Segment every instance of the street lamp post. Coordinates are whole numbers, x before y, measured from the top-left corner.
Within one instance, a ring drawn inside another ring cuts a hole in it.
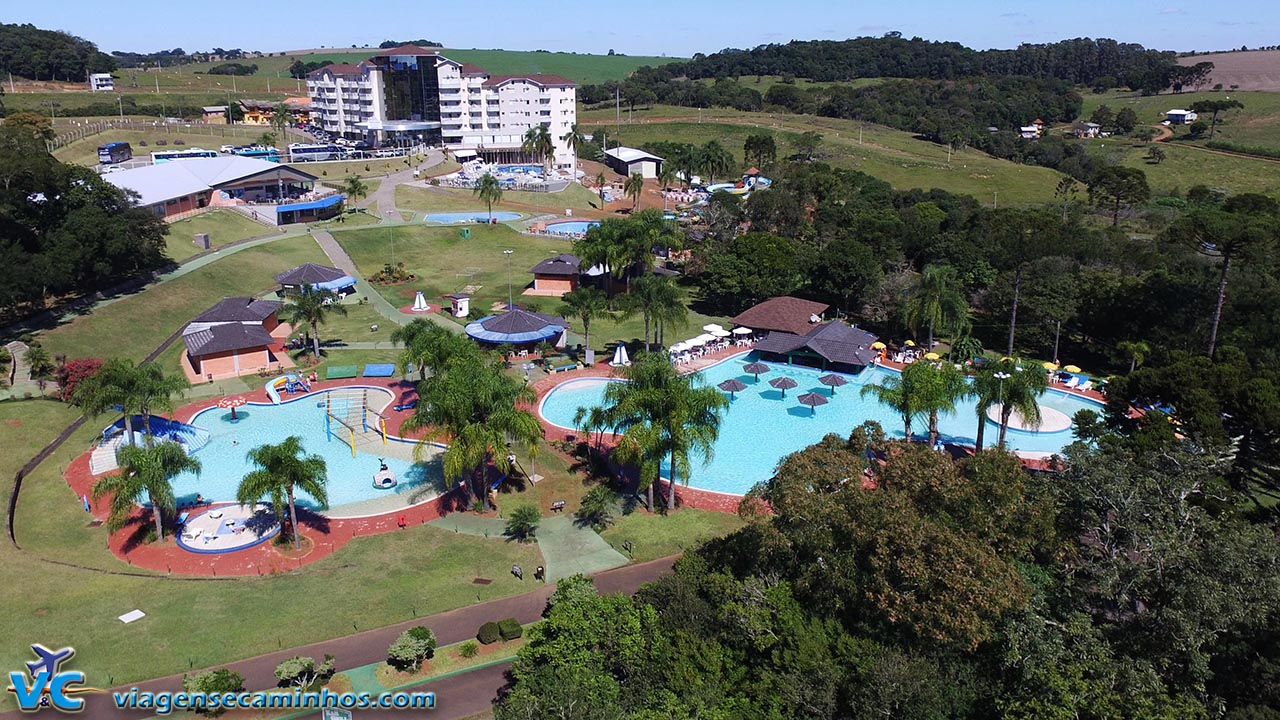
[[[508,311],[512,309],[513,303],[511,271],[511,260],[514,250],[512,249],[504,249],[503,253],[506,257],[507,261],[508,279]]]

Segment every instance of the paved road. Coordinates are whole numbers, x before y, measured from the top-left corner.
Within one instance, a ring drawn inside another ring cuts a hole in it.
[[[327,654],[334,654],[338,671],[385,660],[387,647],[404,629],[423,624],[434,631],[441,645],[472,639],[481,623],[512,616],[524,625],[540,618],[555,586],[547,585],[525,593],[323,642],[316,643],[222,665],[243,675],[248,690],[264,690],[275,686],[274,669],[283,660],[299,655],[320,658]],[[503,684],[502,668],[496,667],[454,676],[425,684],[424,689],[436,691],[438,707],[430,716],[437,720],[462,718],[485,709]],[[632,594],[642,585],[670,572],[675,557],[604,571],[593,576],[599,592]],[[154,713],[116,711],[107,695],[88,695],[81,717],[108,720],[153,717]],[[173,691],[181,689],[181,674],[115,688],[119,692],[135,687],[141,692]],[[28,716],[12,710],[0,715],[0,720],[16,720]]]

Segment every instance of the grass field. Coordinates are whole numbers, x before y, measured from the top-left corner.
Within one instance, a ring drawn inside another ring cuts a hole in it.
[[[493,205],[493,211],[510,211],[528,213],[553,213],[561,216],[566,208],[577,210],[597,209],[601,202],[595,193],[579,184],[573,183],[562,192],[550,193],[523,191],[504,191],[502,201]],[[486,205],[477,198],[472,190],[442,187],[424,188],[400,186],[396,188],[396,206],[402,209],[423,212],[448,212],[487,211]]]
[[[305,262],[328,263],[327,259],[311,236],[297,236],[242,250],[174,279],[106,304],[40,334],[39,339],[51,353],[61,353],[73,357],[124,357],[140,361],[170,334],[225,296],[250,295],[262,292],[274,287],[274,275]]]
[[[1140,169],[1146,173],[1149,184],[1154,193],[1184,192],[1193,185],[1202,184],[1227,190],[1229,194],[1257,192],[1280,198],[1280,164],[1259,159],[1223,155],[1175,143],[1159,144],[1167,158],[1157,165],[1144,159],[1149,146],[1117,138],[1090,140],[1090,151],[1107,157],[1110,162]]]
[[[655,515],[644,512],[636,512],[620,517],[600,535],[614,548],[625,555],[624,542],[631,541],[635,561],[642,562],[683,552],[705,540],[725,535],[736,530],[744,525],[744,521],[736,515],[732,514],[686,508],[668,516]]]
[[[604,131],[611,138],[631,146],[662,140],[701,144],[712,139],[719,140],[741,163],[744,140],[748,134],[771,131],[778,137],[781,155],[790,152],[790,138],[809,129],[824,134],[823,160],[837,166],[854,168],[889,182],[896,188],[936,188],[974,196],[986,205],[995,202],[997,192],[1000,205],[1050,202],[1059,176],[1054,170],[999,160],[972,149],[953,154],[949,164],[945,147],[914,138],[911,134],[853,121],[788,114],[750,113],[716,110],[715,114],[706,113],[703,122],[697,122],[699,109],[658,106],[637,114],[638,122],[612,125],[613,111],[592,111],[580,115],[580,122],[591,132]]]
[[[1166,111],[1176,108],[1185,109],[1198,100],[1238,100],[1245,106],[1241,109],[1228,111],[1219,115],[1220,123],[1213,139],[1242,145],[1280,149],[1280,92],[1191,92],[1144,97],[1133,93],[1112,91],[1104,94],[1085,93],[1082,117],[1087,119],[1101,105],[1106,104],[1114,113],[1125,107],[1133,108],[1142,123],[1156,124],[1164,120]],[[1172,126],[1176,139],[1185,136],[1189,126]],[[1202,144],[1208,140],[1198,140],[1195,144]]]
[[[233,210],[218,209],[184,220],[169,224],[170,231],[167,240],[167,255],[172,259],[179,262],[203,251],[194,244],[193,236],[198,233],[208,233],[212,247],[220,247],[237,240],[273,233],[271,228],[256,222]]]
[[[167,149],[178,149],[199,147],[217,152],[222,144],[246,144],[261,137],[266,129],[260,127],[204,125],[192,123],[175,127],[171,125],[161,125],[152,130],[124,130],[112,129],[69,144],[55,151],[54,155],[59,161],[93,167],[97,164],[97,147],[110,142],[129,142],[135,158],[149,160],[150,153]],[[157,145],[161,141],[166,142],[165,146]]]

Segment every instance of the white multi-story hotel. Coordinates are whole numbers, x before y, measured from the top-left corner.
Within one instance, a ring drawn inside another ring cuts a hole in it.
[[[497,76],[473,65],[456,62],[417,45],[389,49],[357,65],[330,65],[311,72],[307,82],[312,102],[312,118],[328,132],[354,139],[371,139],[383,142],[420,142],[448,147],[459,159],[477,155],[492,161],[534,160],[520,151],[527,129],[545,124],[554,141],[553,165],[562,168],[574,167],[574,153],[565,138],[576,121],[576,86],[572,81],[553,75]]]

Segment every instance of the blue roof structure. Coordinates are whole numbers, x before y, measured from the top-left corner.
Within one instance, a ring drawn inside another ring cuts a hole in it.
[[[346,199],[344,195],[333,195],[319,200],[301,203],[277,205],[276,209],[278,214],[288,212],[312,210],[327,208],[339,203]]]
[[[501,314],[488,316],[465,326],[466,334],[476,340],[496,344],[527,344],[558,338],[568,327],[567,321],[560,317],[527,311],[519,308],[515,308]]]

